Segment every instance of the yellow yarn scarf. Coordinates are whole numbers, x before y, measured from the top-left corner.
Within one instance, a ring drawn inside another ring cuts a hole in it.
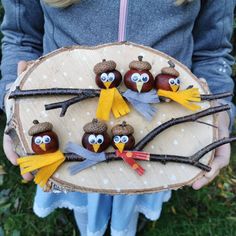
[[[112,111],[115,118],[118,118],[127,114],[130,112],[129,106],[128,105],[119,92],[117,88],[113,88],[109,89],[102,89],[100,95],[97,109],[96,116],[98,119],[105,120],[109,120],[110,113],[112,109]]]
[[[51,153],[46,154],[23,157],[17,159],[17,162],[20,166],[21,170],[21,174],[25,174],[32,171],[37,170],[38,170],[35,176],[34,181],[35,183],[41,185],[39,186],[44,187],[48,180],[53,174],[57,169],[65,160],[64,154],[59,150],[57,152]]]
[[[157,93],[158,93],[158,96],[162,96],[170,99],[193,111],[195,111],[202,108],[200,106],[190,102],[200,102],[201,100],[200,94],[198,88],[191,88],[184,90],[175,92],[163,90],[159,89]]]

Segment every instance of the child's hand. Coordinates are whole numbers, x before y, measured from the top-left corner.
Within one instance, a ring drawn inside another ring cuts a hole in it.
[[[211,171],[207,173],[201,178],[196,181],[192,184],[193,189],[197,190],[201,188],[209,183],[219,174],[220,170],[221,169],[229,164],[230,156],[230,144],[226,144],[216,149],[215,155],[211,165]],[[230,136],[229,135],[229,128],[228,130],[229,124],[229,118],[228,114],[225,112],[219,114],[218,129],[218,133],[219,139]]]
[[[17,161],[18,155],[16,154],[14,150],[12,141],[9,135],[5,134],[4,133],[3,142],[3,147],[5,154],[8,159],[13,165],[17,165]],[[17,69],[18,76],[24,71],[26,70],[28,65],[30,64],[25,61],[20,61],[18,64],[18,71]],[[26,180],[29,181],[33,179],[33,175],[32,175],[29,173],[25,174],[21,176]]]

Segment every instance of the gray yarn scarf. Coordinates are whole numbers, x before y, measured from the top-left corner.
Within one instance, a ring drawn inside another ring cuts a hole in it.
[[[132,91],[133,90],[128,89],[123,95],[132,105],[146,120],[151,121],[153,117],[156,113],[157,112],[156,108],[150,105],[151,104],[159,103],[160,101],[158,96],[156,90],[152,90],[148,92],[144,93],[140,93]]]
[[[74,153],[84,158],[85,158],[85,160],[79,163],[77,163],[69,167],[70,175],[74,175],[83,170],[97,164],[97,163],[102,162],[106,160],[104,152],[100,153],[98,153],[92,152],[88,150],[77,144],[70,142],[68,142],[66,146],[65,151],[67,153]]]

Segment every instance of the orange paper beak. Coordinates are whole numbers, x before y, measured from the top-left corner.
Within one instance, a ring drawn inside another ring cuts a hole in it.
[[[99,150],[100,147],[100,144],[94,144],[92,145],[95,153],[96,152]]]
[[[105,87],[106,87],[108,90],[111,84],[111,82],[104,82]]]
[[[173,92],[174,92],[178,91],[179,87],[179,85],[171,85],[171,88]]]
[[[43,143],[39,145],[42,150],[45,151],[46,151],[46,145],[47,144]]]
[[[115,145],[121,153],[123,152],[125,145],[124,143],[119,143],[115,144]]]

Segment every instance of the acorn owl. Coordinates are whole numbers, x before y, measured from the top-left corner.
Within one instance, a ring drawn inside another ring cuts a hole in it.
[[[122,76],[120,72],[116,70],[116,64],[115,62],[111,60],[107,61],[104,59],[103,61],[99,63],[94,66],[94,72],[96,75],[96,83],[101,89],[96,115],[97,118],[103,120],[109,120],[111,110],[115,118],[118,118],[127,114],[130,112],[129,106],[128,105],[121,95],[118,89],[117,88],[120,84],[122,81]]]
[[[155,114],[157,110],[149,104],[158,103],[159,101],[158,97],[154,89],[154,79],[152,73],[149,71],[153,68],[150,63],[146,61],[143,61],[143,57],[139,55],[138,60],[132,61],[129,65],[130,70],[125,73],[124,80],[125,85],[128,89],[123,95],[133,106],[140,114],[150,121]]]
[[[195,88],[191,87],[184,90],[180,90],[181,82],[180,76],[179,72],[175,69],[175,65],[172,61],[168,61],[169,67],[166,67],[162,68],[161,73],[156,76],[155,79],[155,87],[157,90],[157,94],[166,101],[168,101],[172,100],[193,111],[200,109],[201,107],[191,102],[199,102],[201,101],[200,94],[198,88]]]
[[[110,137],[107,132],[107,125],[104,123],[96,119],[93,119],[93,121],[87,124],[83,127],[85,133],[84,134],[82,138],[82,144],[86,149],[91,151],[94,152],[102,152],[108,148],[110,144],[111,140]]]
[[[105,154],[104,152],[110,145],[111,139],[108,133],[107,132],[107,125],[101,121],[97,120],[98,119],[93,119],[92,122],[87,123],[83,128],[84,132],[83,136],[82,137],[82,143],[83,147],[75,143],[71,142],[67,143],[65,150],[65,151],[70,153],[74,153],[85,159],[81,162],[70,166],[69,169],[71,175],[74,175],[87,168],[97,164],[106,160]]]
[[[59,143],[57,134],[53,130],[53,125],[48,122],[44,122],[40,123],[36,120],[32,121],[34,125],[29,129],[28,134],[32,136],[31,141],[31,147],[35,154],[35,155],[31,156],[23,157],[17,159],[17,163],[21,166],[21,174],[23,174],[37,170],[37,172],[35,176],[34,181],[42,187],[44,187],[49,179],[57,169],[65,160],[63,153],[59,149]]]
[[[134,160],[134,159],[145,160],[149,160],[149,154],[142,152],[133,151],[133,150],[135,143],[135,139],[133,135],[134,131],[133,127],[125,122],[121,122],[123,123],[115,126],[111,129],[112,137],[112,145],[116,150],[116,154],[117,156],[122,158],[126,164],[128,164],[133,169],[140,175],[143,175],[145,170],[144,169],[141,165]]]

